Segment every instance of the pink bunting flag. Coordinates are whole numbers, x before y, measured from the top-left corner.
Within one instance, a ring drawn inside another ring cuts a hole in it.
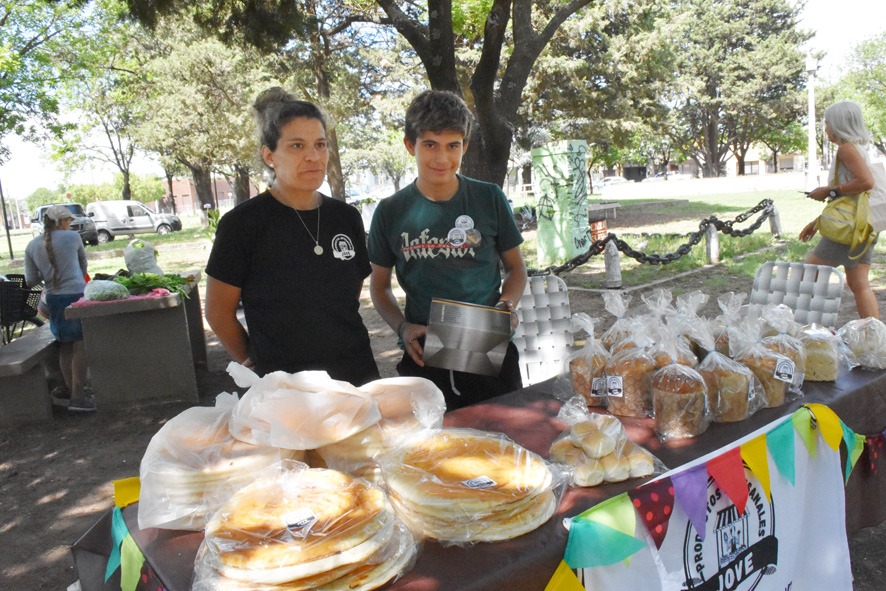
[[[745,477],[744,468],[741,456],[740,448],[736,447],[708,461],[706,465],[708,473],[715,480],[719,487],[732,501],[741,516],[744,513],[748,497],[748,484]]]
[[[655,543],[656,547],[660,549],[667,532],[669,520],[672,514],[675,497],[674,487],[669,477],[643,485],[628,492],[634,506],[641,520]]]

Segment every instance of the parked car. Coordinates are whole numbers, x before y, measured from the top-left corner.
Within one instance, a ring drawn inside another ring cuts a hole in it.
[[[598,179],[592,183],[592,188],[595,190],[601,190],[605,187],[629,182],[627,179],[622,176],[611,176],[607,177],[603,177],[602,179]]]
[[[79,203],[62,203],[61,205],[69,209],[74,216],[70,228],[72,230],[78,232],[84,244],[94,245],[98,244],[99,240],[95,223],[89,218],[87,214]],[[31,231],[34,236],[42,235],[44,228],[44,215],[46,210],[54,204],[39,206],[31,216]]]
[[[155,212],[140,202],[128,200],[112,200],[89,203],[86,208],[87,214],[91,217],[95,224],[98,242],[106,242],[114,240],[117,235],[131,235],[147,233],[157,233],[163,235],[182,229],[182,222],[178,216],[171,214]]]

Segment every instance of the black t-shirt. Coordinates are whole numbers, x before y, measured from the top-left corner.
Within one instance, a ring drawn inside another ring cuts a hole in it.
[[[282,204],[266,192],[232,209],[221,218],[206,270],[211,277],[240,289],[249,335],[249,352],[259,374],[280,370],[292,373],[306,369],[325,370],[334,378],[359,384],[378,377],[366,329],[359,313],[360,285],[370,273],[363,223],[359,211],[346,203],[325,197],[317,210],[298,212]],[[319,214],[319,244],[323,249],[321,256],[314,253]]]

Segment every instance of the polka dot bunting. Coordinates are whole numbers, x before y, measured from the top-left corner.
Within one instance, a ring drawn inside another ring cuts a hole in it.
[[[656,548],[660,548],[666,535],[670,517],[673,512],[674,498],[674,488],[669,478],[665,478],[660,480],[648,483],[629,491],[628,494],[637,513],[655,543]]]

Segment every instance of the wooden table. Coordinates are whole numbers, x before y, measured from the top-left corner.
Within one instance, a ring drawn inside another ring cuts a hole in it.
[[[206,367],[207,356],[198,283],[200,273],[195,273],[186,288],[187,297],[171,294],[165,296],[123,300],[66,308],[66,318],[81,319],[90,380],[99,406],[128,404],[156,398],[199,400],[195,367]]]

